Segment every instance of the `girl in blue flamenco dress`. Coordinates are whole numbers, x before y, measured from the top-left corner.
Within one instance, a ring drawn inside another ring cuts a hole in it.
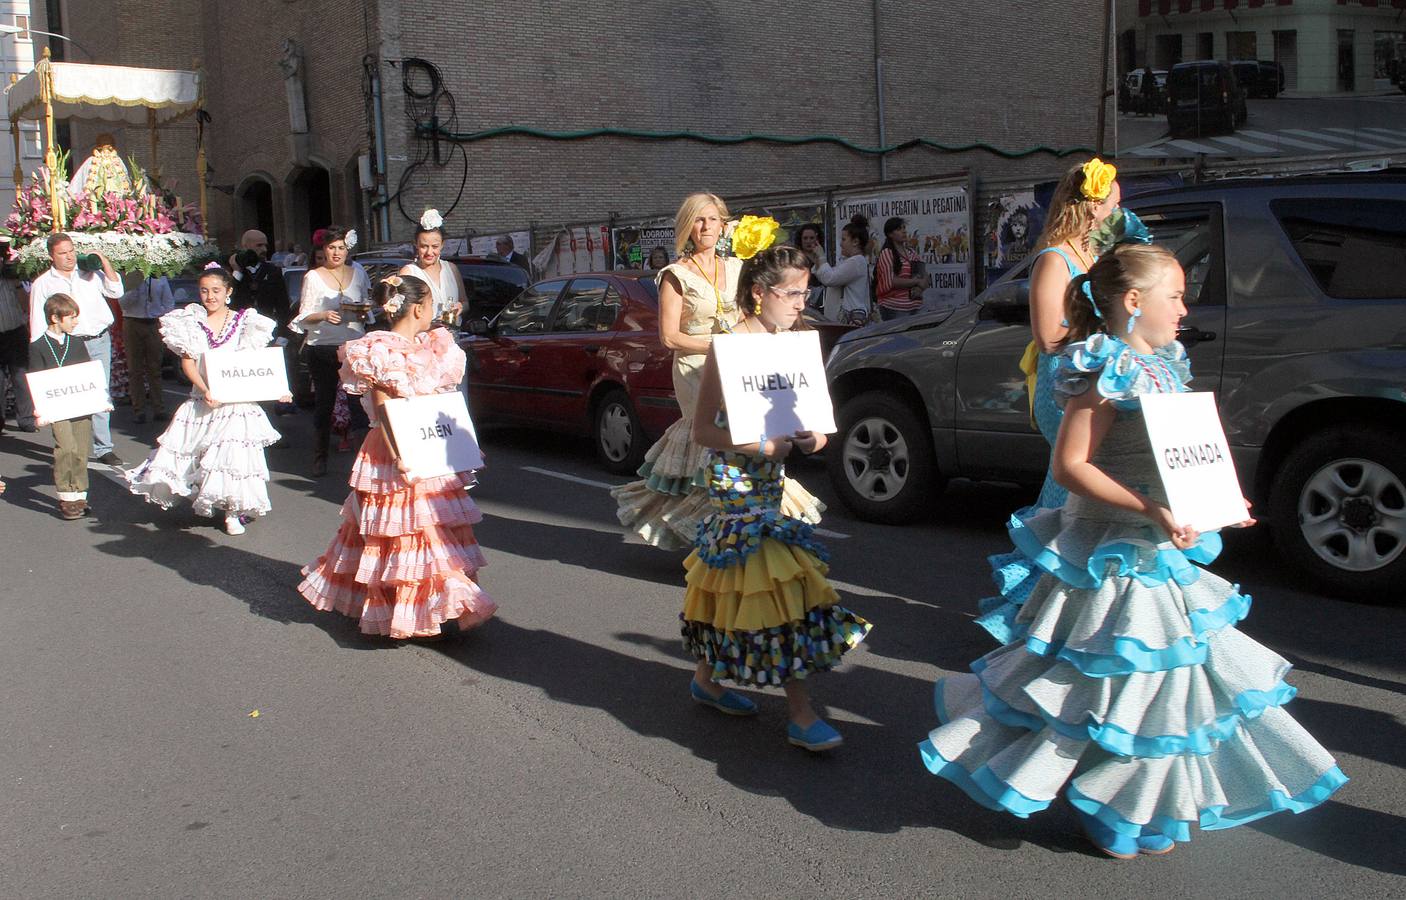
[[[1045,573],[1016,616],[1012,641],[972,663],[971,672],[939,680],[935,688],[939,725],[919,747],[928,770],[957,784],[979,804],[1023,817],[1044,810],[1063,789],[1095,847],[1117,859],[1169,852],[1197,826],[1204,830],[1229,828],[1281,810],[1301,812],[1321,803],[1348,780],[1331,757],[1283,708],[1296,691],[1284,681],[1290,663],[1234,628],[1248,612],[1251,598],[1197,564],[1211,563],[1221,548],[1217,533],[1200,534],[1174,521],[1166,503],[1139,408],[1142,394],[1183,391],[1191,376],[1184,350],[1174,338],[1183,307],[1184,274],[1171,253],[1154,245],[1123,244],[1106,253],[1065,295],[1072,336],[1060,359],[1055,385],[1066,407],[1054,454],[1054,474],[1072,492],[1065,505],[1012,523],[1011,538]]]
[[[805,432],[734,446],[726,424],[716,359],[711,348],[706,357],[693,424],[696,439],[711,450],[706,463],[707,489],[713,512],[700,524],[694,550],[684,562],[687,586],[681,618],[684,648],[698,659],[689,692],[694,701],[730,715],[755,715],[756,703],[719,683],[727,680],[739,685],[783,687],[788,701],[788,742],[816,753],[842,744],[842,736],[814,712],[807,686],[810,675],[836,667],[842,656],[865,637],[871,625],[844,607],[827,579],[826,551],[814,538],[812,525],[781,514],[785,485],[784,460],[793,447],[810,454],[824,446],[825,435]],[[789,330],[799,323],[808,292],[809,257],[797,248],[781,245],[746,256],[736,241],[733,249],[747,260],[739,277],[738,299],[745,312],[733,332],[761,334]]]

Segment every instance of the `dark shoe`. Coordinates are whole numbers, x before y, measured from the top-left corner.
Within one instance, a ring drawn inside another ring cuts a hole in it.
[[[39,429],[37,425],[33,423],[23,423],[18,426],[21,432],[30,433],[36,433]]]
[[[86,501],[73,501],[59,500],[59,506],[60,514],[63,519],[71,521],[82,518],[86,510]]]
[[[137,411],[134,415],[132,420],[134,424],[144,424],[148,421],[146,413],[143,411]]]
[[[114,467],[120,467],[124,465],[122,459],[116,455],[114,451],[109,451],[98,458],[98,461],[106,465]]]
[[[169,419],[169,414],[163,410],[157,410],[153,415],[153,421],[158,422],[162,422]]]
[[[328,464],[326,456],[318,456],[314,458],[311,469],[312,475],[316,477],[326,476],[328,469]]]

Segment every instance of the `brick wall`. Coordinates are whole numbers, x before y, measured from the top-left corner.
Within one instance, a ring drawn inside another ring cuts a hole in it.
[[[367,0],[343,4],[258,0],[234,4],[203,0],[69,0],[72,32],[110,62],[186,67],[199,54],[207,67],[212,217],[218,237],[228,241],[252,214],[237,198],[252,177],[271,182],[279,237],[295,232],[307,213],[294,181],[308,165],[330,170],[333,218],[350,222],[356,215],[355,161],[369,146],[361,61],[368,52],[380,54],[391,192],[405,184],[390,212],[394,238],[408,238],[412,219],[427,205],[448,211],[463,181],[463,194],[447,221],[452,233],[671,212],[682,194],[701,187],[732,196],[876,181],[878,159],[832,146],[730,145],[611,138],[558,142],[518,136],[442,147],[448,164],[411,166],[430,146],[414,134],[402,85],[403,57],[421,57],[437,66],[456,107],[460,133],[514,124],[558,131],[611,127],[718,134],[834,135],[864,145],[877,144],[871,4],[820,0],[769,15],[760,6],[714,2],[572,5],[545,1],[504,7],[451,0]],[[880,4],[889,142],[921,137],[953,145],[982,142],[1007,150],[1094,145],[1099,85],[1099,0],[1062,4],[955,4],[926,0],[889,0]],[[1068,164],[1045,154],[1009,161],[987,152],[945,153],[912,149],[888,158],[887,177],[894,180],[970,168],[982,176],[1052,175]],[[290,36],[303,45],[311,133],[302,149],[290,139],[279,58],[282,41]],[[188,152],[190,140],[172,135],[163,146],[163,167],[188,184],[176,147]],[[123,145],[142,152],[144,138]]]

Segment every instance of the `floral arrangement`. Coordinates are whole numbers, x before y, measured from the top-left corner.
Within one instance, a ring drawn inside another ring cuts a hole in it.
[[[130,183],[101,179],[93,191],[83,190],[71,197],[67,185],[59,193],[58,202],[63,205],[68,223],[63,230],[72,236],[78,252],[102,251],[119,271],[139,271],[146,275],[173,275],[219,256],[218,248],[205,240],[198,210],[148,176],[133,160],[129,160]],[[56,229],[53,204],[46,188],[50,172],[42,166],[18,192],[14,208],[0,228],[0,233],[8,237],[20,276],[29,279],[50,265],[44,239]],[[58,171],[67,172],[68,154],[59,156]]]

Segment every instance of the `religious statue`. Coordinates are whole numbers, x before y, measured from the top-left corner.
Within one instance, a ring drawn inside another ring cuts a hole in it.
[[[304,63],[302,50],[295,40],[288,38],[283,41],[279,65],[284,77],[289,116],[290,131],[295,134],[305,134],[309,131],[304,86]]]
[[[75,202],[84,191],[91,196],[99,196],[111,192],[125,197],[132,189],[128,168],[117,152],[114,137],[108,133],[101,133],[95,139],[92,154],[79,167],[70,181],[68,189],[71,197]]]

